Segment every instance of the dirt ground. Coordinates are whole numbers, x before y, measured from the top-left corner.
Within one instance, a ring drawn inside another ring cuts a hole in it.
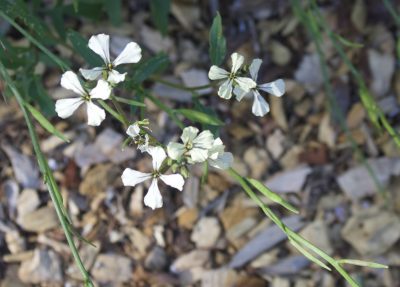
[[[167,37],[163,38],[151,23],[146,1],[132,1],[123,8],[123,24],[116,28],[106,21],[98,23],[72,20],[65,24],[72,26],[86,38],[98,33],[110,33],[112,50],[133,39],[146,50],[145,57],[165,50],[171,62],[164,79],[194,86],[209,84],[208,31],[216,8],[221,12],[229,54],[237,50],[248,60],[258,57],[264,61],[259,76],[262,83],[283,77],[287,90],[282,98],[267,97],[272,112],[261,118],[251,115],[251,101],[226,101],[218,97],[214,88],[202,92],[201,103],[214,109],[225,124],[219,134],[235,158],[234,165],[241,174],[258,179],[302,211],[297,216],[272,202],[267,202],[288,225],[332,256],[372,261],[390,265],[388,270],[349,266],[345,268],[365,287],[400,287],[400,150],[388,134],[372,125],[363,106],[353,77],[326,35],[322,35],[323,50],[329,69],[328,79],[349,131],[345,133],[340,121],[329,106],[315,44],[287,1],[172,1]],[[348,286],[338,273],[327,271],[312,263],[292,247],[285,237],[233,181],[225,171],[211,170],[206,183],[201,183],[201,167],[194,167],[182,193],[163,186],[164,207],[154,211],[143,205],[143,196],[149,186],[123,187],[120,176],[125,167],[147,170],[151,160],[132,147],[120,148],[126,134],[118,122],[109,117],[97,128],[86,126],[84,110],[65,120],[54,117],[51,121],[72,140],[67,145],[37,125],[42,148],[59,184],[76,229],[97,247],[78,242],[81,255],[95,282],[100,286],[224,286],[321,287]],[[75,265],[33,155],[32,146],[23,117],[15,101],[1,102],[0,113],[0,283],[1,287],[30,286],[82,286],[81,275]],[[354,1],[321,1],[321,11],[334,32],[361,46],[346,46],[346,53],[363,76],[372,94],[394,127],[399,127],[400,75],[396,43],[399,31],[389,13],[380,1],[358,0]],[[181,132],[167,114],[148,101],[148,115],[154,135],[164,143]],[[191,93],[148,81],[148,86],[161,101],[172,107],[191,107]],[[62,72],[55,67],[36,67],[46,89],[54,100],[69,94],[58,84]],[[80,57],[61,47],[55,50],[78,67],[84,64]],[[9,28],[10,39],[23,45],[23,41]]]

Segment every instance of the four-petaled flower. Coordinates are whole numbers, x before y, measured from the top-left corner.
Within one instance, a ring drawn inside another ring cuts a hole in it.
[[[126,132],[129,136],[133,138],[134,142],[138,145],[138,149],[142,152],[144,152],[148,150],[149,146],[149,138],[148,134],[143,135],[141,134],[140,133],[140,128],[138,124],[137,123],[133,123],[135,124],[130,125],[126,131]]]
[[[212,146],[214,141],[212,133],[208,130],[203,131],[198,135],[199,130],[196,128],[191,126],[185,128],[182,133],[181,138],[183,144],[179,143],[172,142],[168,144],[167,149],[168,154],[170,158],[174,160],[178,160],[182,155],[189,155],[191,159],[194,163],[203,162],[208,158],[208,151]]]
[[[208,75],[211,80],[225,80],[219,88],[218,93],[219,96],[226,99],[230,99],[232,96],[232,92],[235,85],[239,86],[242,90],[248,91],[256,86],[256,84],[251,78],[239,76],[238,73],[243,64],[244,60],[243,56],[237,53],[233,53],[231,56],[232,63],[232,67],[230,72],[227,71],[214,65],[210,69]]]
[[[208,163],[212,166],[216,168],[223,169],[227,169],[232,166],[233,161],[233,157],[232,153],[228,152],[224,152],[225,148],[221,139],[219,138],[218,138],[214,140],[213,145],[209,150],[208,153]]]
[[[268,113],[270,109],[268,104],[265,100],[260,94],[259,90],[264,91],[275,96],[280,97],[285,93],[285,82],[281,79],[279,79],[269,83],[260,84],[247,91],[239,87],[235,88],[235,94],[238,101],[240,101],[245,95],[249,94],[253,94],[254,98],[252,109],[253,114],[257,116],[263,116]],[[260,67],[262,63],[262,59],[254,59],[249,67],[250,77],[257,83],[258,72]]]
[[[163,163],[167,156],[163,148],[158,146],[156,147],[149,147],[148,152],[152,157],[153,173],[144,173],[128,168],[125,169],[121,177],[124,185],[127,186],[134,186],[148,179],[152,179],[152,181],[148,191],[144,199],[144,204],[149,207],[153,209],[162,207],[163,203],[162,197],[160,191],[158,187],[158,179],[160,178],[164,183],[181,191],[182,191],[184,183],[184,178],[179,174],[171,174],[167,175],[161,174],[160,167],[161,169]]]
[[[109,41],[109,35],[103,34],[93,35],[89,40],[88,47],[92,50],[102,58],[106,66],[100,67],[96,67],[92,69],[79,69],[83,77],[88,80],[94,80],[98,79],[102,76],[103,70],[107,76],[107,81],[113,84],[116,84],[125,80],[126,73],[121,74],[116,70],[114,68],[122,64],[137,63],[141,58],[141,49],[137,43],[133,42],[128,43],[119,55],[115,60],[111,62],[110,58]]]
[[[81,84],[76,74],[71,71],[67,71],[62,75],[61,82],[61,86],[66,89],[71,90],[81,97],[76,98],[64,99],[57,100],[55,107],[58,116],[64,119],[71,116],[73,113],[81,104],[86,103],[87,109],[88,125],[97,126],[104,120],[106,115],[104,110],[93,103],[91,99],[108,99],[111,93],[111,88],[107,82],[101,79],[97,83],[96,87],[91,90],[92,91],[87,91]]]

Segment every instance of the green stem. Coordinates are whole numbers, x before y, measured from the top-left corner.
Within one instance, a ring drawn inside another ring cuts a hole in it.
[[[2,11],[0,11],[0,16],[2,17],[8,22],[23,35],[41,50],[51,59],[64,71],[68,69],[69,68],[67,64],[62,60],[51,52],[44,46],[31,35],[11,18]]]
[[[192,92],[193,91],[205,89],[212,87],[213,87],[212,84],[210,84],[199,86],[189,87],[179,84],[164,80],[157,77],[152,77],[151,80],[158,82],[167,86],[168,86],[181,90],[188,91]]]
[[[24,104],[24,101],[13,82],[8,74],[4,66],[0,61],[0,72],[4,80],[14,95],[23,113],[27,126],[39,167],[44,179],[55,208],[58,217],[62,227],[69,246],[76,263],[85,281],[85,286],[94,286],[92,282],[89,274],[85,268],[79,254],[71,233],[69,230],[69,224],[62,200],[62,198],[52,173],[41,150],[36,132],[27,110]]]
[[[384,4],[386,8],[389,12],[395,21],[396,25],[400,27],[400,17],[395,9],[392,4],[391,1],[387,0],[383,0]]]
[[[233,178],[240,184],[247,194],[262,210],[288,237],[302,244],[320,256],[325,260],[331,264],[353,287],[360,287],[355,281],[340,265],[335,259],[331,257],[323,251],[315,246],[311,243],[299,235],[288,227],[274,214],[272,210],[265,205],[260,198],[256,195],[243,177],[236,171],[232,167],[228,171],[232,178]]]

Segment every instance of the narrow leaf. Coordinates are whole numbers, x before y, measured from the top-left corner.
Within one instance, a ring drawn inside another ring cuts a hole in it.
[[[25,103],[25,105],[35,119],[38,121],[40,125],[50,133],[56,136],[66,142],[69,142],[69,140],[51,124],[38,110],[29,104],[27,103]]]
[[[135,67],[135,71],[133,75],[133,79],[132,83],[136,85],[141,83],[147,79],[154,74],[166,68],[169,62],[169,61],[168,57],[164,54],[160,54],[141,62],[140,64]]]
[[[336,35],[337,39],[344,45],[352,48],[362,48],[364,45],[360,43],[353,42],[337,34]]]
[[[226,51],[226,41],[223,35],[222,19],[220,15],[217,11],[217,15],[214,18],[210,31],[209,36],[209,52],[212,64],[215,65],[220,65],[223,61],[225,57]]]
[[[121,10],[121,0],[116,0],[112,1],[108,0],[103,0],[103,4],[106,12],[111,21],[114,26],[118,26],[122,23]]]
[[[175,111],[181,114],[191,121],[210,125],[219,126],[223,125],[223,122],[217,118],[209,115],[205,113],[191,109],[179,109]]]
[[[338,262],[340,264],[349,264],[354,265],[367,267],[374,268],[382,268],[387,269],[388,267],[387,265],[381,264],[378,263],[365,261],[352,259],[339,259]]]
[[[71,42],[73,46],[75,51],[79,54],[86,60],[89,65],[97,67],[103,65],[103,62],[101,58],[88,47],[88,40],[83,37],[78,33],[72,30],[71,29],[68,33],[68,38]]]
[[[320,260],[314,256],[305,249],[298,243],[294,240],[289,237],[289,240],[292,245],[308,259],[321,267],[327,270],[331,271],[331,269],[325,264]]]
[[[150,3],[151,17],[154,24],[156,28],[160,31],[162,35],[166,36],[168,29],[168,19],[170,8],[170,0],[151,0]]]
[[[299,213],[299,211],[288,202],[283,199],[282,197],[268,189],[265,185],[257,180],[251,178],[247,178],[247,179],[254,187],[271,200],[281,205],[290,211],[291,211],[295,213]]]
[[[145,107],[147,106],[143,103],[138,101],[133,100],[120,97],[114,96],[116,97],[114,97],[116,101],[127,104],[134,106]]]

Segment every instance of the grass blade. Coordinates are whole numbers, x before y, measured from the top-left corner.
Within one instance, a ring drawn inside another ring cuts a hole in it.
[[[281,205],[290,211],[295,213],[298,214],[299,212],[297,209],[288,202],[283,199],[282,197],[268,189],[264,184],[259,181],[255,179],[250,178],[246,178],[253,186],[272,201]]]
[[[56,136],[65,142],[69,142],[69,139],[68,139],[50,123],[38,110],[31,105],[25,102],[24,103],[24,104],[31,114],[38,122],[40,125],[50,133]]]

